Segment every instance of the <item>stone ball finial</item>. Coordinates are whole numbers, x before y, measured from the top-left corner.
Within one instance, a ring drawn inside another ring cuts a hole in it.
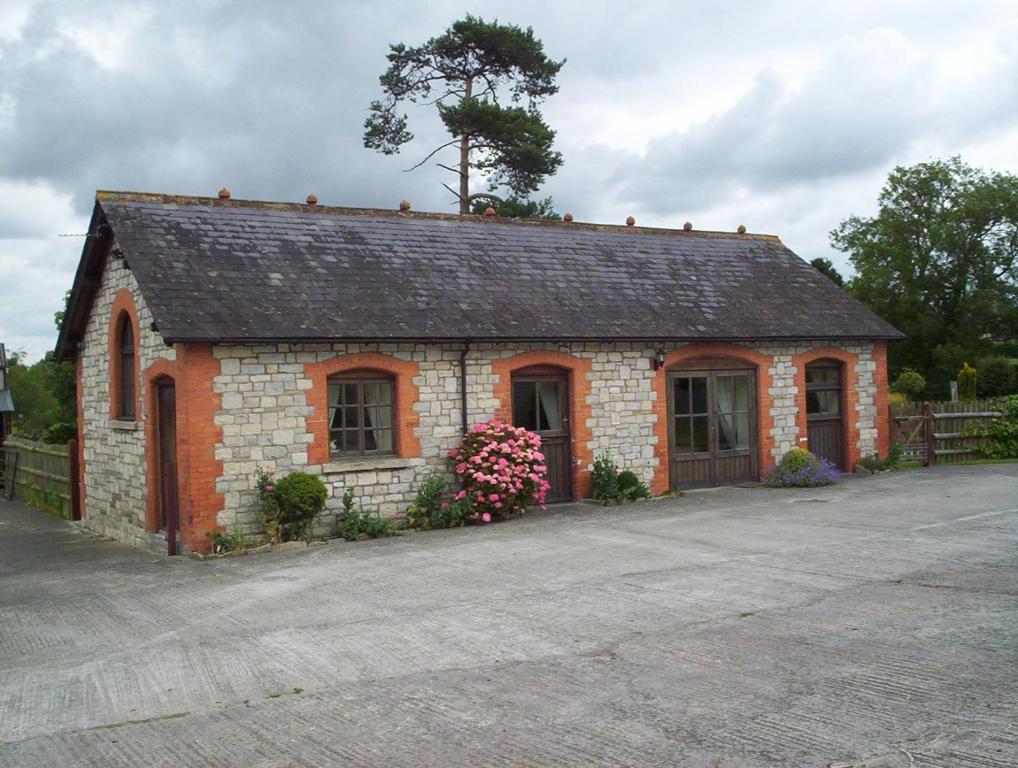
[[[219,199],[224,200],[230,199],[231,195],[229,189],[224,186],[218,191],[218,195]]]
[[[496,215],[495,209],[491,207],[487,207],[484,211],[484,217],[492,217]]]
[[[313,206],[318,203],[317,197],[313,194],[309,194],[306,199],[307,205]]]
[[[574,217],[573,216],[570,212],[566,212],[563,216],[563,221],[568,222],[572,222]]]
[[[628,216],[626,220],[626,225],[631,227],[635,225],[635,218],[632,216]]]
[[[747,230],[746,229],[745,225],[740,224],[737,229],[738,234],[745,234]]]
[[[687,221],[683,225],[683,230],[689,232],[687,231],[692,231],[693,227],[692,223]]]
[[[404,199],[399,204],[399,211],[408,211],[411,209],[411,205],[409,201]]]

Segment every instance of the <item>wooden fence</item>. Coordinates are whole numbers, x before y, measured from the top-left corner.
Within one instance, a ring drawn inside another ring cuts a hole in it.
[[[11,485],[14,497],[69,520],[81,518],[77,503],[78,494],[77,441],[73,440],[64,445],[55,445],[14,437],[5,441],[6,463],[13,466],[8,468],[6,479]]]
[[[940,463],[959,463],[975,457],[988,438],[984,437],[990,423],[1001,415],[994,400],[978,400],[974,401],[950,401],[915,403],[892,407],[890,416],[891,430],[891,442],[903,444],[903,460],[919,460],[925,465]]]

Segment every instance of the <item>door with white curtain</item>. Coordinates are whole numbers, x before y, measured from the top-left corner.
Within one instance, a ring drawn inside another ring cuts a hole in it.
[[[572,465],[568,400],[568,375],[552,373],[538,373],[516,374],[512,375],[512,402],[513,424],[540,435],[547,468],[547,479],[550,485],[546,498],[549,503],[572,500]]]
[[[754,371],[745,369],[711,368],[669,370],[668,389],[670,484],[673,489],[726,485],[757,479],[757,446],[755,430],[756,394]]]

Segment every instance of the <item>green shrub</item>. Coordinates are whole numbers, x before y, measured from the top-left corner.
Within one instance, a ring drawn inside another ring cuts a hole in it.
[[[831,462],[823,458],[819,458],[803,448],[791,448],[782,458],[779,464],[766,473],[766,481],[768,485],[775,487],[814,487],[832,484],[837,476],[838,472]]]
[[[362,534],[372,538],[386,537],[392,535],[392,521],[364,510],[358,510],[355,504],[353,489],[348,488],[343,495],[343,510],[337,517],[337,534],[343,538],[355,542]]]
[[[603,451],[594,459],[591,475],[591,494],[593,499],[602,500],[617,500],[619,496],[618,481],[618,467],[607,451]]]
[[[900,394],[911,400],[917,399],[926,389],[927,384],[925,378],[919,373],[911,369],[907,369],[898,375],[890,386],[891,392]]]
[[[974,401],[977,397],[977,370],[964,361],[962,368],[957,375],[959,394],[959,399],[963,401]]]
[[[1013,395],[1001,400],[998,406],[1001,410],[1003,415],[991,422],[988,432],[989,436],[989,441],[981,450],[984,455],[991,458],[1018,458],[1018,395]]]
[[[65,445],[68,441],[77,437],[77,425],[72,422],[59,422],[51,425],[44,430],[42,436],[43,443],[52,444],[56,444]]]
[[[424,530],[457,527],[465,525],[467,517],[471,510],[465,501],[454,499],[443,472],[435,470],[428,474],[418,491],[414,502],[407,511],[406,518],[408,526]]]
[[[1018,359],[1011,358],[1004,356],[997,356],[981,359],[978,363],[979,379],[977,389],[979,396],[985,398],[1001,397],[1013,394],[1018,394]]]
[[[282,540],[287,541],[307,537],[313,519],[324,507],[326,496],[326,487],[318,477],[302,472],[294,472],[273,483],[271,481],[261,486],[261,493],[272,496],[270,504],[274,509],[273,521]]]
[[[217,530],[209,533],[208,537],[212,543],[213,552],[217,554],[231,552],[243,551],[246,547],[246,536],[236,527],[232,533]]]
[[[618,475],[616,479],[617,491],[620,497],[631,501],[639,499],[650,498],[650,490],[640,477],[630,470],[623,470]]]
[[[895,442],[889,446],[887,458],[882,459],[876,454],[869,457],[864,457],[860,459],[859,464],[872,472],[883,471],[896,471],[899,467],[901,458],[904,448],[903,444]]]

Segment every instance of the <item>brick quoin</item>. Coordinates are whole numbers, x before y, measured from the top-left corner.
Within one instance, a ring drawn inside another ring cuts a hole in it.
[[[795,381],[797,392],[795,399],[797,410],[797,424],[799,435],[799,446],[808,448],[808,429],[806,399],[806,381],[805,370],[807,364],[824,359],[832,359],[842,363],[842,393],[841,397],[844,468],[850,471],[858,462],[860,457],[859,441],[861,433],[859,428],[858,397],[858,374],[856,368],[859,356],[830,346],[811,349],[804,353],[793,357],[793,364],[796,368]],[[880,418],[879,411],[876,418]]]
[[[216,482],[223,472],[223,462],[215,458],[215,445],[222,443],[222,428],[214,424],[213,416],[221,406],[221,395],[213,391],[213,379],[221,373],[221,364],[212,354],[212,345],[196,344],[177,344],[176,361],[156,360],[145,370],[144,383],[146,394],[145,435],[146,485],[146,504],[145,527],[150,533],[156,530],[159,499],[159,469],[157,459],[156,385],[160,379],[169,378],[174,381],[176,402],[177,475],[180,536],[182,544],[192,551],[207,552],[211,545],[208,534],[217,528],[217,515],[224,507],[224,495],[216,491]]]
[[[650,490],[656,495],[669,491],[669,450],[667,396],[667,373],[669,369],[679,367],[680,363],[700,358],[731,358],[756,369],[757,408],[757,435],[759,451],[758,469],[761,473],[774,461],[771,455],[774,445],[772,432],[774,421],[771,411],[773,407],[773,397],[770,393],[772,379],[769,369],[774,366],[773,358],[743,346],[727,343],[702,342],[689,344],[667,353],[662,367],[656,371],[652,384],[656,397],[653,407],[657,415],[655,430],[657,440],[654,451],[657,462]]]
[[[536,366],[549,366],[563,370],[568,376],[570,422],[570,446],[572,461],[572,490],[574,499],[580,499],[589,495],[590,475],[588,468],[593,462],[591,445],[592,436],[588,421],[591,417],[591,407],[588,401],[592,389],[588,376],[591,370],[591,360],[562,352],[537,350],[525,352],[506,358],[495,359],[491,361],[492,372],[500,378],[493,388],[493,396],[499,403],[495,411],[495,417],[506,423],[512,424],[511,381],[513,371]]]
[[[124,312],[129,316],[132,327],[134,344],[135,384],[135,397],[134,412],[136,420],[140,418],[140,388],[137,383],[141,380],[141,359],[139,347],[141,335],[135,303],[129,289],[121,288],[116,294],[112,303],[108,333],[109,367],[109,418],[114,419],[121,417],[119,412],[121,379],[120,372],[120,323]]]
[[[877,430],[875,449],[879,457],[886,457],[890,446],[890,420],[891,416],[888,401],[888,391],[887,348],[886,341],[880,341],[874,342],[873,356],[876,367],[874,373],[874,382],[876,390],[874,423]]]
[[[421,454],[420,442],[416,434],[419,423],[419,415],[413,406],[419,401],[419,388],[412,382],[419,374],[419,363],[381,354],[365,352],[340,355],[321,362],[304,364],[305,376],[313,383],[306,395],[307,403],[314,411],[306,419],[307,431],[313,436],[308,448],[308,462],[314,466],[330,462],[330,451],[328,429],[328,376],[355,371],[377,371],[392,377],[394,381],[394,405],[393,412],[396,455],[402,458],[418,458]]]
[[[78,492],[79,498],[78,507],[82,520],[87,516],[86,507],[84,431],[83,387],[82,376],[83,366],[82,357],[79,352],[75,358],[76,424],[78,460]]]

